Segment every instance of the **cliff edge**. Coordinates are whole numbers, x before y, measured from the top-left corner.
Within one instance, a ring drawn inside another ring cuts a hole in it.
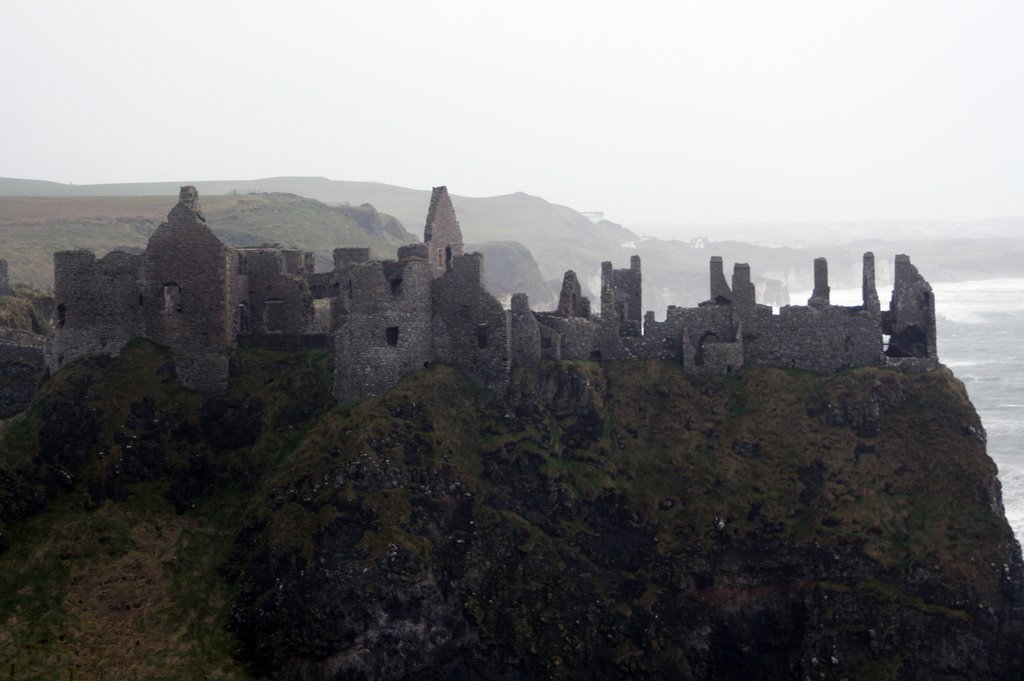
[[[1024,575],[1019,547],[1005,519],[995,466],[986,454],[984,430],[961,385],[948,370],[908,373],[889,368],[853,369],[827,376],[752,366],[735,375],[693,376],[675,361],[552,362],[513,374],[508,398],[497,397],[439,363],[409,376],[387,394],[345,407],[334,406],[329,394],[331,355],[243,350],[234,358],[227,395],[209,397],[179,387],[168,352],[138,340],[116,357],[79,360],[44,383],[33,407],[0,430],[0,655],[21,679],[75,667],[75,678],[100,678],[111,669],[184,676],[216,669],[221,678],[334,679],[387,678],[1018,679],[1024,669]]]

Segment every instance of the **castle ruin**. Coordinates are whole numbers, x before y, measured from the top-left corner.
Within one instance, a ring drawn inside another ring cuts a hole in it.
[[[593,311],[573,271],[566,272],[555,311],[532,311],[526,294],[514,294],[508,311],[483,287],[483,256],[464,252],[461,230],[445,186],[433,189],[422,242],[401,247],[396,260],[377,260],[366,248],[338,248],[331,272],[314,272],[312,254],[273,245],[256,248],[228,248],[207,228],[195,187],[182,187],[178,201],[139,256],[115,251],[99,259],[86,250],[54,254],[57,315],[48,365],[54,370],[85,354],[116,355],[129,340],[141,336],[170,347],[181,383],[205,392],[221,392],[227,385],[229,353],[237,346],[277,349],[332,348],[335,354],[334,396],[342,405],[385,392],[408,374],[432,362],[450,362],[484,387],[503,392],[513,367],[535,367],[543,360],[677,359],[689,373],[728,373],[753,364],[829,373],[845,368],[899,363],[919,369],[937,365],[934,299],[931,288],[904,254],[896,257],[894,288],[888,310],[882,311],[875,286],[873,254],[864,254],[861,306],[832,306],[825,258],[814,260],[814,289],[806,306],[785,306],[776,315],[770,306],[757,304],[748,264],[736,263],[727,282],[721,257],[710,259],[709,298],[694,309],[669,306],[664,322],[643,311],[641,258],[632,256],[628,268],[614,269],[610,261],[601,264],[600,312]]]

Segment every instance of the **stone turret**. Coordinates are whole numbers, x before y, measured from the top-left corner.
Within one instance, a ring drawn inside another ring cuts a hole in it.
[[[427,247],[427,253],[434,277],[439,277],[451,268],[453,259],[463,254],[463,241],[460,227],[446,186],[434,187],[424,230],[424,242]]]
[[[631,256],[629,269],[612,269],[612,262],[603,262],[601,273],[601,315],[602,321],[617,329],[620,336],[629,337],[637,337],[642,335],[643,312],[642,307],[642,282],[641,261],[639,256]]]
[[[823,257],[814,258],[814,286],[811,297],[808,301],[808,307],[820,309],[826,307],[830,304],[830,287],[828,281],[828,266],[827,259]]]

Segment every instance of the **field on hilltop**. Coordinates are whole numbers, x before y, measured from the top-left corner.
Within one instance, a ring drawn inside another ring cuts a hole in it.
[[[9,262],[11,280],[46,289],[53,286],[53,253],[61,250],[88,249],[101,256],[112,250],[122,249],[136,252],[145,248],[148,239],[174,204],[176,198],[164,196],[129,196],[125,197],[7,197],[0,199],[0,256]],[[325,263],[334,248],[340,246],[365,246],[384,257],[393,256],[399,245],[419,240],[393,218],[370,207],[329,206],[319,201],[288,194],[270,193],[201,196],[201,201],[210,227],[225,243],[238,246],[250,246],[270,242],[299,246],[318,253]]]

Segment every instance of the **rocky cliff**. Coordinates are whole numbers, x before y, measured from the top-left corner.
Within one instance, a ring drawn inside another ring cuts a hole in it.
[[[985,453],[984,431],[960,383],[946,370],[914,375],[879,369],[846,371],[827,378],[794,371],[748,369],[735,376],[689,377],[673,362],[559,363],[516,375],[508,398],[485,393],[446,365],[424,369],[381,398],[345,408],[330,406],[328,356],[244,351],[235,361],[229,394],[209,399],[179,388],[166,352],[138,342],[113,361],[83,361],[48,380],[31,409],[0,431],[0,655],[18,679],[76,668],[75,678],[102,678],[114,668],[173,677],[312,679],[412,678],[565,679],[1007,679],[1024,672],[1024,578],[1020,550],[1004,517],[994,465]]]

